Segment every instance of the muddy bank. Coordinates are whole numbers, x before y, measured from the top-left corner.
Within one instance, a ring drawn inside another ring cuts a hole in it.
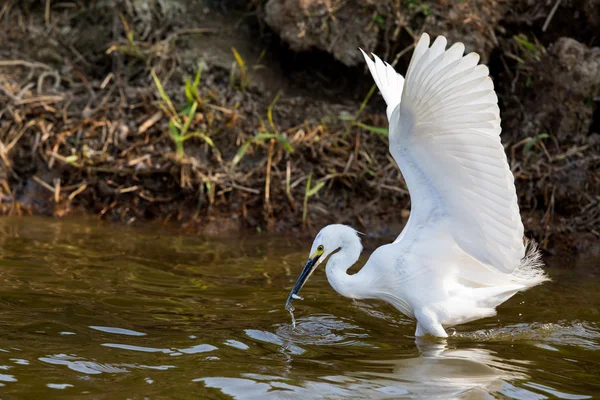
[[[78,212],[130,223],[140,220],[157,220],[181,225],[191,232],[214,234],[242,230],[308,234],[329,222],[347,223],[380,238],[394,237],[408,218],[411,203],[403,179],[387,151],[385,108],[377,93],[368,97],[372,82],[358,56],[357,46],[397,61],[398,71],[406,71],[414,42],[422,30],[462,41],[488,63],[501,101],[502,137],[515,176],[527,234],[538,239],[546,250],[555,254],[588,254],[600,252],[600,51],[598,47],[598,2],[452,1],[380,1],[368,2],[294,1],[239,2],[122,0],[113,8],[103,1],[47,3],[9,1],[0,6],[0,182],[2,213],[62,215]]]

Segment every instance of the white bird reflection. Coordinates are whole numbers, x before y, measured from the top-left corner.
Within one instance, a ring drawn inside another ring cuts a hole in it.
[[[394,390],[396,394],[420,398],[434,399],[483,398],[488,397],[492,393],[502,393],[506,383],[515,380],[528,378],[525,367],[507,363],[489,350],[480,348],[454,349],[449,349],[445,340],[436,342],[416,340],[421,356],[407,359],[376,361],[370,361],[366,364],[381,366],[382,371],[371,371],[358,374],[361,378],[370,380],[371,385],[379,385],[381,389]],[[511,390],[518,389],[509,384]],[[405,393],[398,393],[401,389]]]
[[[507,363],[489,350],[477,348],[463,349],[449,349],[445,342],[417,341],[420,353],[418,357],[394,360],[366,361],[359,364],[363,371],[345,371],[343,375],[325,376],[317,380],[306,380],[300,387],[282,377],[254,374],[246,374],[239,378],[214,377],[196,379],[208,387],[220,389],[224,393],[237,399],[326,398],[364,398],[373,399],[396,398],[441,399],[489,398],[490,394],[510,393],[520,398],[535,398],[540,394],[510,385],[510,381],[527,378],[526,367]]]

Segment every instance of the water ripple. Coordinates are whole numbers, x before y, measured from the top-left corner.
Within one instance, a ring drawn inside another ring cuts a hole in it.
[[[94,326],[89,326],[89,328],[99,331],[107,333],[117,334],[131,336],[146,336],[146,333],[140,332],[135,331],[127,329],[114,327]]]
[[[301,355],[299,354],[304,354],[306,350],[293,344],[286,340],[270,332],[252,329],[246,329],[245,332],[247,336],[255,340],[266,343],[273,344],[280,346],[280,349],[284,351],[288,351],[292,354]]]
[[[195,354],[199,353],[210,352],[218,349],[217,347],[207,344],[201,344],[181,349],[177,349],[157,348],[133,345],[126,344],[110,343],[103,343],[102,346],[107,347],[116,348],[125,350],[141,352],[148,353],[161,353],[168,354],[172,356],[178,356],[184,354]]]
[[[526,341],[530,340],[539,341],[560,345],[575,345],[588,350],[600,350],[600,332],[594,323],[574,321],[570,323],[545,323],[517,324],[504,327],[487,329],[470,332],[462,332],[455,335],[456,338],[482,342],[521,341]]]
[[[230,339],[230,340],[225,341],[224,344],[242,350],[247,350],[250,348],[247,345],[239,341]]]
[[[53,389],[63,390],[70,387],[73,387],[73,385],[69,384],[61,384],[50,383],[46,384],[47,387]]]
[[[313,315],[307,317],[298,319],[295,328],[288,324],[279,325],[277,329],[277,334],[281,337],[303,345],[347,345],[372,346],[359,340],[370,337],[363,328],[344,321],[332,315]]]
[[[105,373],[125,373],[130,372],[130,369],[142,369],[165,370],[176,367],[167,365],[156,366],[129,364],[119,364],[99,363],[86,360],[80,357],[62,354],[58,354],[45,357],[40,357],[39,360],[45,363],[57,365],[63,365],[72,370],[85,374],[95,375]]]

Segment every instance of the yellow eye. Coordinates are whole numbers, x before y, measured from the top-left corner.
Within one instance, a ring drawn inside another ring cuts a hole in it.
[[[317,251],[322,253],[324,251],[324,247],[323,245],[319,245],[317,249]]]

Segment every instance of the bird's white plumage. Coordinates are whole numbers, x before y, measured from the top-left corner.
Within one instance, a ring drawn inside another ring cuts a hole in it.
[[[386,111],[389,120],[396,105],[400,103],[404,85],[404,78],[399,74],[395,70],[392,66],[387,63],[382,62],[378,57],[374,55],[375,62],[371,61],[364,51],[360,50],[369,62],[367,64],[375,82],[388,106]]]
[[[417,320],[417,336],[428,334],[447,337],[444,327],[458,324],[493,315],[497,306],[518,292],[548,280],[541,268],[540,253],[525,241],[514,182],[500,138],[500,120],[498,102],[487,67],[478,64],[479,56],[474,53],[463,56],[464,46],[459,42],[446,51],[446,38],[439,36],[431,46],[428,35],[424,33],[415,48],[405,79],[375,56],[374,62],[363,52],[369,69],[387,104],[390,151],[401,170],[411,195],[411,212],[408,223],[395,241],[376,250],[358,274],[349,275],[345,272],[358,258],[361,249],[360,240],[353,229],[342,225],[331,225],[324,228],[315,239],[313,251],[321,244],[325,249],[324,260],[330,252],[341,249],[329,259],[326,269],[328,278],[335,290],[346,296],[356,298],[378,298],[389,302],[406,315]]]
[[[401,102],[397,120],[391,120],[392,135],[390,139],[392,154],[414,149],[423,157],[413,157],[417,168],[427,175],[431,188],[438,196],[455,229],[454,238],[462,249],[481,262],[507,273],[516,269],[524,255],[523,228],[518,207],[513,175],[509,169],[504,149],[500,141],[500,120],[496,97],[487,67],[476,65],[479,57],[473,54],[461,58],[464,46],[456,44],[457,50],[444,52],[446,40],[440,36],[428,50],[429,39],[425,34],[418,44],[409,68],[406,90]],[[413,202],[418,203],[422,199],[414,198]]]

